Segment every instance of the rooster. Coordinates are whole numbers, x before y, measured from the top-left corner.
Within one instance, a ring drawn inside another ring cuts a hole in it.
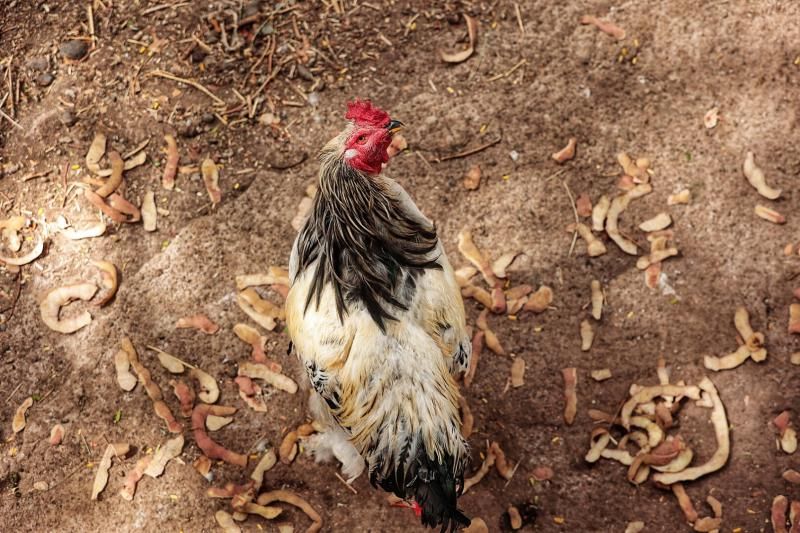
[[[461,294],[433,223],[425,217],[399,184],[381,173],[388,160],[393,136],[404,125],[367,101],[349,102],[346,128],[322,148],[318,190],[309,216],[294,242],[290,259],[291,288],[286,301],[286,319],[292,345],[305,368],[312,387],[309,409],[328,429],[311,445],[318,460],[335,456],[352,481],[367,467],[371,484],[404,499],[414,508],[424,525],[451,532],[471,522],[456,506],[468,460],[467,445],[461,434],[458,406],[460,394],[454,376],[468,368],[471,349]]]

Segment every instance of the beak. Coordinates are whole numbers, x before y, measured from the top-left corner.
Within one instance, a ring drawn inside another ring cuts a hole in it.
[[[403,123],[397,120],[391,120],[386,127],[389,130],[390,134],[393,134],[402,129],[403,129],[404,125]]]

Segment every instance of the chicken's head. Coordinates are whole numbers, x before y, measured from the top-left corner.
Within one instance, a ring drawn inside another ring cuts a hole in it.
[[[381,172],[383,164],[387,163],[389,159],[388,148],[392,141],[393,134],[402,128],[403,124],[396,120],[392,120],[386,112],[372,105],[370,101],[355,100],[349,103],[345,118],[352,121],[352,126],[349,130],[344,141],[343,154],[344,161],[352,167],[367,174],[376,175]]]

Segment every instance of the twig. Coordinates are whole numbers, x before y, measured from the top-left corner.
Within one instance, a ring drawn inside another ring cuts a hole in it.
[[[80,427],[79,430],[79,434],[86,449],[88,455],[91,457],[91,450],[84,436],[82,427]]]
[[[84,464],[82,462],[80,465],[73,470],[63,478],[51,486],[48,490],[52,491],[53,490],[71,477],[79,470],[83,468],[84,468]]]
[[[516,16],[519,28],[520,28],[520,32],[524,35],[525,33],[525,29],[523,23],[519,4],[516,2],[514,3]]]
[[[503,78],[504,78],[509,76],[528,61],[526,59],[522,59],[510,69],[506,72],[501,74],[496,75],[486,80],[490,82]]]
[[[420,13],[416,13],[410,20],[404,24],[405,28],[404,35],[406,37],[411,30],[413,24],[417,19],[420,15]]]
[[[52,170],[53,169],[40,172],[35,172],[22,177],[19,181],[24,182],[31,180],[48,176],[52,171]]]
[[[1,116],[6,119],[13,125],[19,129],[24,131],[24,128],[16,121],[0,109],[0,116]]]
[[[93,49],[96,45],[97,39],[95,33],[95,29],[93,13],[93,7],[91,1],[87,5],[87,14],[89,34],[91,38],[92,42]]]
[[[191,86],[199,90],[208,96],[218,104],[222,106],[226,105],[224,101],[222,100],[201,84],[193,80],[182,78],[163,70],[157,69],[148,73],[149,76],[155,76],[186,84]]]
[[[440,158],[437,158],[436,161],[438,163],[450,160],[455,159],[466,157],[482,151],[499,143],[502,139],[502,134],[495,139],[482,145],[475,148]]]
[[[7,76],[9,95],[10,99],[9,102],[9,111],[12,117],[16,116],[15,115],[15,103],[14,86],[12,78],[12,69],[13,55],[9,60],[7,68]]]
[[[123,155],[121,159],[125,160],[131,157],[144,149],[148,145],[150,141],[150,136],[147,139]]]
[[[564,182],[562,179],[562,183],[565,189],[569,199],[574,215],[576,226],[580,223],[579,217],[575,203],[574,198],[568,185],[565,180]],[[577,241],[577,228],[573,233],[572,243],[569,250],[568,255],[571,255],[573,251]]]
[[[19,389],[22,385],[21,381],[14,389],[6,398],[4,403],[8,403],[8,402]]]
[[[308,156],[307,152],[303,152],[298,160],[294,162],[286,164],[280,164],[268,163],[272,169],[281,170],[285,170],[290,169],[304,163]]]
[[[141,16],[143,16],[165,9],[182,7],[191,4],[191,2],[182,2],[175,4],[164,4],[156,6],[146,9],[142,11]]]
[[[433,168],[429,161],[418,151],[414,151],[414,152],[424,163],[428,168],[429,170],[433,171]]]
[[[347,482],[338,472],[334,472],[335,475],[345,486],[347,488],[354,494],[358,495],[358,491],[353,487],[349,484]]]
[[[184,361],[173,355],[156,347],[150,345],[146,345],[146,348],[156,352],[164,354],[169,356],[180,362],[182,364],[192,369],[197,369],[197,367]]]
[[[270,36],[269,42],[264,51],[257,61],[253,65],[250,69],[247,74],[239,85],[240,90],[245,86],[256,69],[270,52],[272,48],[272,44],[274,37]]]

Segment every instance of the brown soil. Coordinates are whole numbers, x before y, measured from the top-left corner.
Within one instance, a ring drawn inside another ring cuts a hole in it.
[[[95,49],[83,61],[67,63],[57,49],[72,37],[89,35],[85,3],[6,1],[0,11],[0,100],[11,82],[15,94],[2,108],[20,127],[0,118],[0,163],[19,170],[0,178],[0,216],[25,213],[39,225],[62,214],[75,223],[92,211],[72,193],[65,204],[65,184],[85,177],[84,156],[96,130],[106,132],[111,146],[123,153],[149,137],[148,164],[126,173],[126,197],[138,202],[147,188],[170,214],[159,218],[157,233],[145,233],[140,224],[113,226],[103,238],[74,241],[50,235],[44,255],[18,275],[0,269],[0,511],[2,531],[215,531],[214,512],[228,504],[204,496],[208,483],[189,466],[199,452],[188,432],[181,464],[172,461],[161,479],[144,478],[132,503],[117,496],[123,477],[141,455],[168,437],[141,388],[124,394],[115,382],[111,359],[123,334],[132,338],[175,409],[165,373],[145,346],[152,343],[206,369],[222,384],[222,403],[239,407],[235,422],[216,435],[229,448],[245,452],[262,437],[277,445],[284,430],[305,420],[304,396],[267,391],[268,415],[256,414],[241,403],[231,378],[249,351],[230,330],[246,318],[235,304],[234,276],[286,264],[294,233],[290,224],[305,188],[317,175],[316,151],[343,125],[344,104],[354,96],[369,97],[406,123],[410,150],[392,161],[389,171],[436,222],[454,265],[465,264],[455,247],[458,230],[471,227],[479,246],[493,254],[522,251],[511,270],[512,281],[553,286],[556,307],[542,314],[489,319],[506,349],[526,361],[525,386],[504,392],[510,361],[484,351],[474,384],[466,393],[478,427],[470,440],[476,469],[486,440],[498,440],[519,469],[508,484],[494,472],[460,500],[464,510],[499,531],[508,504],[537,504],[536,531],[623,531],[629,521],[644,520],[647,532],[689,531],[673,497],[650,482],[635,488],[617,463],[584,464],[593,407],[614,411],[632,383],[656,383],[655,360],[663,354],[677,379],[696,383],[705,373],[701,355],[727,353],[735,347],[732,313],[737,305],[747,305],[755,327],[768,335],[769,359],[712,376],[728,409],[733,451],[726,468],[686,487],[702,514],[710,513],[702,501],[711,492],[725,505],[723,531],[767,531],[770,501],[777,493],[800,499],[800,490],[779,477],[799,460],[776,450],[769,422],[782,408],[800,409],[800,372],[788,362],[797,345],[785,331],[799,257],[785,258],[782,247],[800,235],[800,150],[797,145],[800,72],[800,3],[786,1],[629,3],[614,9],[607,2],[519,2],[525,33],[520,32],[513,2],[457,3],[339,1],[346,13],[338,14],[321,2],[256,6],[259,21],[241,27],[239,49],[226,51],[207,18],[225,4],[238,11],[240,2],[192,2],[146,14],[158,2],[94,2]],[[671,213],[680,255],[663,263],[677,297],[646,289],[634,260],[608,241],[609,254],[590,260],[581,241],[570,255],[572,211],[563,183],[574,193],[612,194],[620,172],[614,157],[621,149],[653,160],[655,192],[630,204],[621,229],[647,245],[636,224],[662,210]],[[335,469],[302,456],[290,466],[279,465],[267,474],[267,488],[286,487],[305,496],[324,517],[324,531],[418,531],[412,511],[388,507],[383,495],[360,478],[354,495],[334,477]],[[49,288],[95,276],[89,258],[113,260],[122,274],[120,293],[109,307],[91,309],[93,323],[75,334],[63,336],[44,327],[36,304]],[[178,175],[178,190],[161,190],[164,133],[176,134],[183,165],[195,165],[208,155],[221,164],[222,202],[213,209],[198,174]],[[788,218],[778,227],[753,216],[755,203],[771,204],[749,187],[740,170],[745,152],[752,149],[772,184],[785,192],[773,206]],[[578,333],[593,277],[602,281],[609,299],[591,352],[581,353]],[[109,486],[96,502],[89,500],[94,471],[107,442],[129,441],[137,452],[112,468]],[[716,447],[705,410],[691,405],[682,410],[682,434],[704,461]],[[436,51],[463,45],[462,11],[481,20],[476,55],[458,66],[441,63]],[[246,77],[271,42],[264,21],[278,38],[272,64],[288,61],[262,93],[251,118],[234,91],[253,96],[269,76],[267,57]],[[575,425],[564,425],[560,368],[577,366],[579,407]],[[204,312],[223,327],[213,336],[173,328],[178,317]],[[610,18],[628,31],[623,42],[576,22],[587,12]],[[299,381],[304,375],[285,355],[289,339],[279,329],[269,335],[268,351]],[[227,104],[221,109],[196,89],[148,74],[156,68],[199,81]],[[30,395],[38,397],[23,432],[13,435],[10,422],[17,405]],[[560,168],[549,156],[573,136],[578,138],[578,157]],[[482,144],[498,134],[503,141],[473,156],[436,163],[437,158]],[[480,190],[466,191],[460,181],[474,163],[484,170]],[[246,474],[234,466],[214,466],[215,483],[243,480]],[[58,421],[68,428],[65,443],[52,449],[45,440]],[[666,196],[688,186],[692,204],[667,208]],[[703,127],[703,114],[716,105],[722,118],[713,130]],[[531,481],[537,464],[555,469],[551,482]],[[614,379],[595,384],[590,369],[611,367]],[[304,530],[308,519],[288,507],[284,517]],[[276,529],[262,519],[249,518],[245,530]],[[268,111],[281,119],[275,128],[256,119]],[[468,300],[467,311],[473,323],[480,306]],[[193,35],[211,46],[205,58]],[[34,491],[36,481],[48,481],[49,491]],[[217,13],[230,31],[232,15]],[[23,182],[31,173],[44,171],[49,175]],[[20,281],[20,298],[8,309]]]

